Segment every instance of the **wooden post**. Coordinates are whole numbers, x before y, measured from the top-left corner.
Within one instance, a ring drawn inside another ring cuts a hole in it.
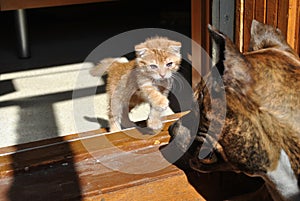
[[[300,1],[298,0],[291,0],[289,1],[289,5],[288,16],[289,16],[288,21],[288,26],[287,31],[288,29],[287,39],[288,43],[300,54],[300,41],[299,37],[300,33]]]
[[[210,40],[208,31],[207,27],[211,22],[211,0],[191,0],[191,6],[192,36],[192,40],[194,41],[192,45],[192,64],[193,68],[192,69],[192,84],[193,88],[200,80],[200,77],[204,75],[208,71],[210,58],[208,58],[204,55],[210,56]],[[208,54],[203,53],[204,50]]]

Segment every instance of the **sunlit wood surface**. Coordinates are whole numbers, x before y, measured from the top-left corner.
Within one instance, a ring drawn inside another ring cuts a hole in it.
[[[204,200],[200,194],[190,185],[184,172],[175,166],[171,164],[161,170],[144,174],[131,174],[113,170],[105,166],[93,157],[93,151],[98,156],[109,157],[112,161],[125,156],[113,154],[111,144],[127,152],[131,152],[143,154],[149,152],[158,151],[160,147],[167,144],[169,140],[167,129],[171,123],[175,121],[181,114],[176,114],[167,117],[164,129],[155,136],[147,135],[143,137],[134,129],[130,129],[125,132],[107,133],[105,129],[97,130],[85,133],[77,134],[29,143],[0,149],[0,200],[26,199],[41,200],[35,198],[49,198],[49,200],[113,200],[117,201],[122,200],[171,200],[176,196],[176,200]],[[102,142],[106,139],[112,144]],[[147,164],[147,160],[143,162],[146,164],[141,163],[140,166]]]

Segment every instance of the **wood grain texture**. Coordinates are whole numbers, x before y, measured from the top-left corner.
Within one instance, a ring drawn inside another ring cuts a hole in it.
[[[191,34],[193,42],[192,47],[192,55],[191,59],[193,68],[192,69],[192,87],[196,86],[200,80],[199,76],[202,76],[206,74],[210,68],[210,58],[209,56],[211,51],[210,38],[208,30],[208,24],[211,24],[212,2],[209,0],[191,0],[191,14],[192,32]]]
[[[274,26],[277,26],[278,12],[278,0],[267,0],[266,11],[267,9],[266,16],[267,14],[266,19],[266,23]]]
[[[202,19],[201,10],[201,0],[191,0],[191,25],[192,23],[191,30],[192,28],[191,36],[193,41],[192,44],[192,58],[191,56],[192,64],[192,86],[195,86],[200,80],[199,76],[202,76],[198,73],[201,72],[201,57],[198,56],[201,55],[201,49],[202,37],[202,33],[201,29],[202,29],[201,23]]]
[[[161,132],[154,136],[153,135],[143,136],[134,129],[129,129],[123,132],[109,133],[104,129],[45,140],[0,149],[0,195],[1,201],[16,200],[114,200],[169,200],[176,194],[179,200],[204,200],[200,194],[190,185],[183,171],[170,163],[166,167],[150,173],[132,174],[114,170],[106,166],[106,163],[99,162],[96,157],[106,158],[114,162],[121,161],[127,161],[131,158],[124,159],[124,154],[115,153],[113,147],[117,147],[121,150],[128,153],[134,153],[143,160],[139,165],[150,168],[153,163],[146,157],[142,157],[145,154],[159,151],[160,147],[168,143],[169,137],[167,130],[170,124],[185,113],[180,113],[169,116],[165,118],[165,127]],[[106,139],[110,143],[103,143]]]
[[[164,129],[155,136],[142,136],[133,129],[129,129],[125,132],[107,133],[104,129],[45,140],[0,149],[0,201],[21,200],[27,200],[60,201],[64,200],[87,201],[126,201],[130,200],[139,201],[151,200],[156,201],[167,201],[171,200],[182,201],[203,201],[208,200],[221,201],[230,197],[256,191],[262,184],[262,180],[258,178],[250,178],[242,174],[230,173],[199,173],[189,168],[185,157],[156,171],[138,174],[134,174],[115,170],[103,163],[102,158],[112,162],[125,161],[131,161],[123,154],[115,153],[111,146],[117,147],[121,150],[139,155],[160,151],[169,141],[168,127],[177,119],[188,112],[172,114],[164,119]],[[151,168],[153,162],[160,163],[161,161],[152,161],[147,158],[131,168]],[[111,144],[101,143],[104,137]]]
[[[288,20],[289,14],[288,16],[289,8],[289,0],[279,0],[278,3],[278,7],[277,26],[282,32],[285,37],[286,38],[287,38],[288,30]]]
[[[264,23],[266,22],[266,4],[267,0],[256,0],[255,3],[255,19],[256,19],[261,22]]]
[[[33,142],[8,147],[0,148],[0,175],[4,173],[9,173],[12,169],[12,163],[15,161],[11,161],[12,157],[16,160],[18,160],[18,164],[14,164],[14,170],[23,170],[24,168],[54,163],[58,161],[61,161],[71,156],[71,155],[77,157],[80,163],[83,157],[89,156],[91,151],[96,151],[100,149],[109,151],[112,145],[119,147],[126,150],[126,147],[130,144],[131,149],[135,148],[137,149],[152,145],[157,142],[164,143],[168,143],[169,137],[167,130],[168,126],[174,121],[188,112],[183,112],[164,117],[165,127],[161,132],[154,136],[152,135],[144,135],[135,129],[127,129],[126,131],[114,133],[107,133],[107,130],[103,128],[101,129],[83,133],[76,134]],[[90,146],[88,151],[86,146]]]
[[[205,199],[191,186],[187,180],[186,176],[183,174],[178,174],[163,180],[159,180],[147,183],[143,185],[136,186],[105,194],[100,196],[95,196],[88,200],[98,201],[102,199],[112,201],[126,201],[128,200],[145,201],[149,200],[154,201],[173,200],[175,199],[179,201],[204,201]]]
[[[245,0],[244,5],[244,12],[243,29],[243,51],[248,51],[249,48],[250,34],[252,19],[254,19],[255,13],[255,0]]]
[[[242,18],[241,16],[242,14],[241,1],[240,0],[236,0],[235,3],[235,9],[236,7],[235,16],[235,44],[239,47],[242,42],[240,37],[241,29],[240,25]]]
[[[300,1],[298,0],[290,0],[289,2],[289,6],[288,17],[289,15],[288,22],[288,28],[287,40],[288,42],[298,53],[300,56]]]

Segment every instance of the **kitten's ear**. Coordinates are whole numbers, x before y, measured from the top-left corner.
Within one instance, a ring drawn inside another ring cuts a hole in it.
[[[135,52],[137,57],[141,57],[145,54],[148,49],[148,48],[145,47],[143,43],[141,44],[139,44],[135,46]]]
[[[175,41],[173,42],[172,43],[169,47],[171,51],[175,53],[180,54],[180,51],[182,46],[180,42]]]

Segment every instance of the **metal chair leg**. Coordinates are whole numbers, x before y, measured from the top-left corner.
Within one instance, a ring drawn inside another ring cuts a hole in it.
[[[19,9],[15,11],[15,21],[17,36],[19,56],[21,58],[26,58],[30,57],[30,51],[28,39],[27,24],[26,13],[24,9]]]

